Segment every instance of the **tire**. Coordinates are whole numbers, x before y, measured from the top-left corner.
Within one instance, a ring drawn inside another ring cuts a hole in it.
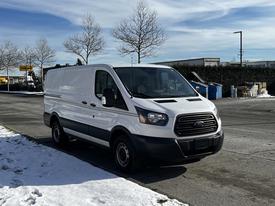
[[[128,173],[132,173],[137,171],[138,168],[139,170],[139,163],[136,152],[132,144],[127,137],[128,136],[121,136],[117,138],[114,143],[113,152],[115,163],[117,168],[123,172]]]
[[[55,145],[60,146],[58,147],[62,147],[65,146],[68,142],[68,138],[66,134],[64,133],[63,129],[60,125],[58,121],[54,121],[52,124],[52,139]]]

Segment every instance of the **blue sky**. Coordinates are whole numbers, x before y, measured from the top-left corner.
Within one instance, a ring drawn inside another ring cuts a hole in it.
[[[238,35],[232,33],[242,29],[244,33],[244,56],[245,60],[275,60],[275,0],[233,0],[229,1],[225,0],[147,0],[148,6],[157,11],[159,15],[159,20],[161,24],[165,29],[167,33],[168,39],[158,50],[154,56],[143,60],[143,62],[152,62],[191,58],[202,57],[221,57],[222,61],[229,61],[238,60],[239,39]],[[121,56],[117,50],[119,43],[113,39],[111,32],[113,27],[119,23],[121,19],[130,15],[135,7],[137,1],[115,0],[102,1],[88,0],[76,1],[78,0],[49,0],[45,1],[33,0],[0,0],[0,44],[6,40],[10,40],[15,43],[18,47],[23,48],[28,45],[33,46],[40,37],[47,38],[49,43],[56,51],[56,63],[73,63],[77,60],[75,55],[65,52],[63,45],[64,40],[70,36],[80,31],[81,18],[88,13],[94,16],[95,20],[101,25],[106,43],[105,49],[97,56],[91,57],[90,63],[131,63],[131,56]]]

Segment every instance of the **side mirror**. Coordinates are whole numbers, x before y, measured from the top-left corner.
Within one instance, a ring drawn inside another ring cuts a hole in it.
[[[101,97],[102,105],[105,107],[113,107],[115,103],[115,95],[112,89],[108,88],[106,88],[105,90],[104,88],[102,99]]]

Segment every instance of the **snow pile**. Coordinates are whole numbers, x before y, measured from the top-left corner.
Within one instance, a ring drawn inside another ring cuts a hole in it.
[[[165,206],[176,205],[187,205],[138,185],[123,178],[116,176],[101,169],[97,168],[74,157],[48,147],[34,143],[22,136],[14,133],[0,126],[0,206],[13,206],[18,205],[22,206],[37,205],[70,205],[92,206],[101,205],[161,205]]]
[[[266,93],[263,94],[261,94],[257,95],[257,98],[269,98],[274,97]]]
[[[267,93],[265,93],[257,95],[257,98],[269,98],[274,96],[271,96],[271,95]]]
[[[256,96],[258,97],[256,98],[269,98],[273,96],[269,95],[267,90],[262,90],[260,94]]]

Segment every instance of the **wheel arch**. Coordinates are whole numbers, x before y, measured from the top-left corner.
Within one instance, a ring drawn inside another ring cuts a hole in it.
[[[111,130],[110,141],[110,148],[112,149],[114,145],[115,140],[119,137],[119,136],[124,135],[132,142],[131,136],[132,136],[129,130],[123,126],[116,126]]]
[[[52,127],[53,122],[56,121],[60,124],[60,119],[59,115],[55,112],[54,111],[51,115],[50,120],[50,127]]]

